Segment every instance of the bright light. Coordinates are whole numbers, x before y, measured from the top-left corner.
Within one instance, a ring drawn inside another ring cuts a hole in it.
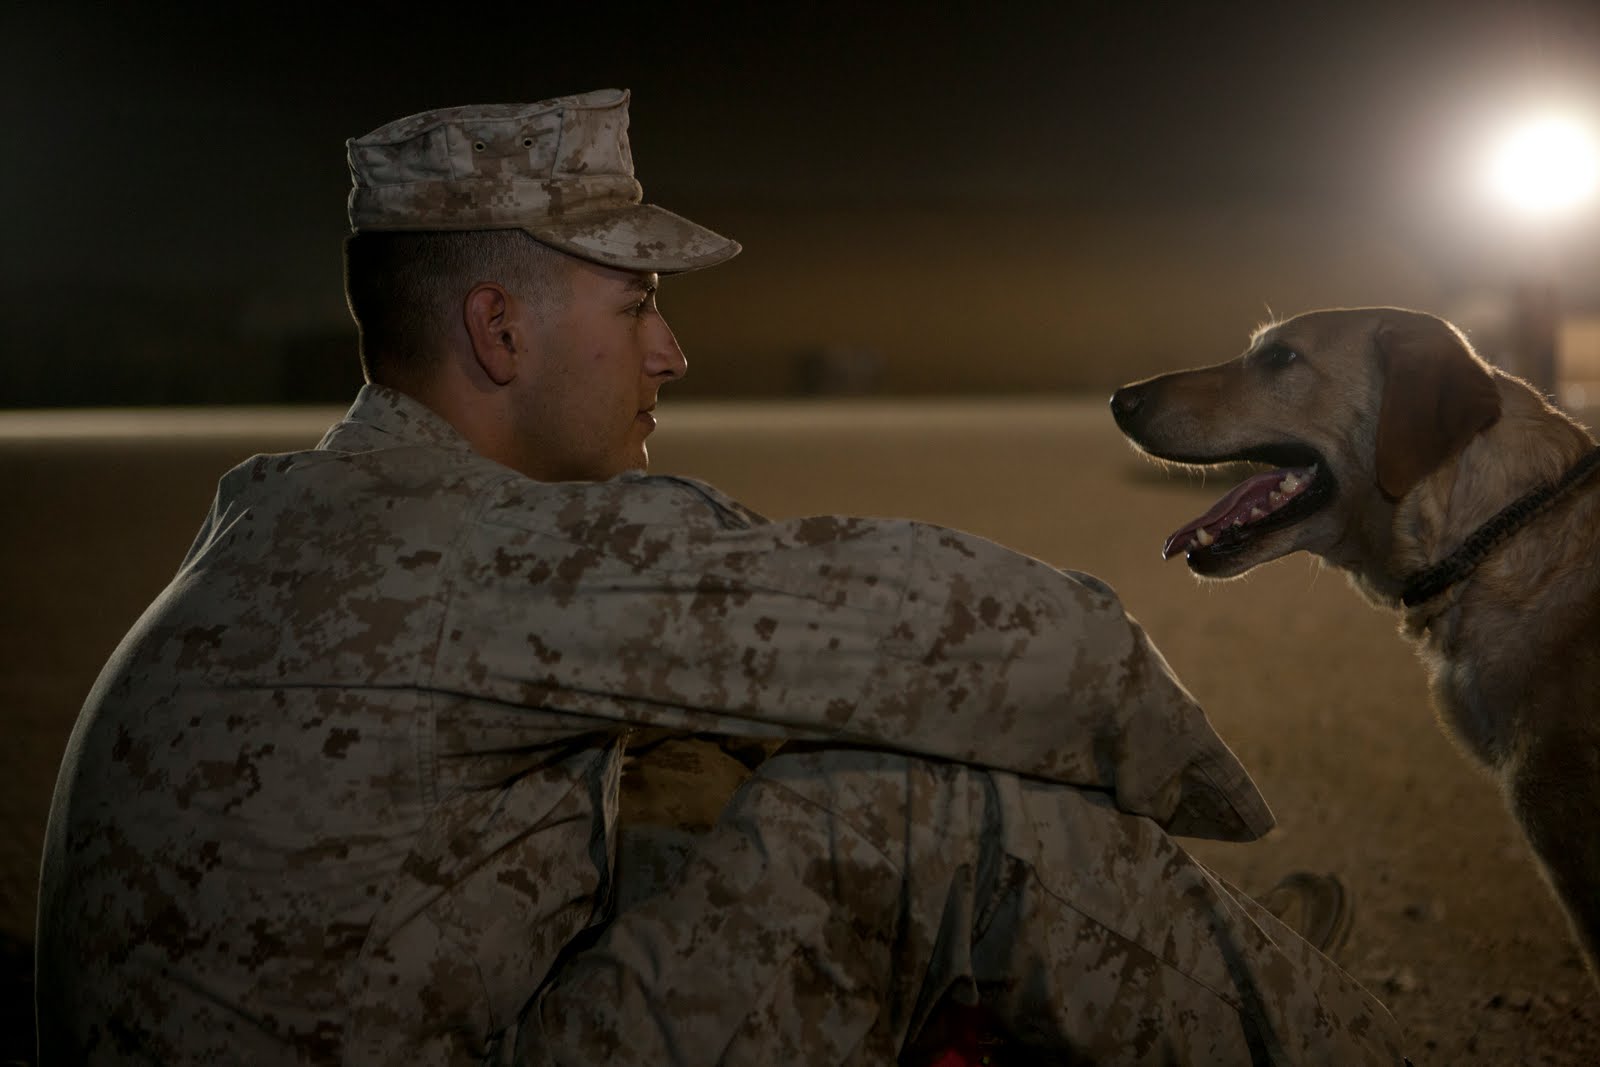
[[[1600,181],[1600,152],[1591,133],[1581,124],[1571,119],[1551,116],[1528,123],[1508,135],[1493,155],[1489,176],[1492,190],[1515,208],[1531,216],[1548,217],[1578,206],[1592,195]]]

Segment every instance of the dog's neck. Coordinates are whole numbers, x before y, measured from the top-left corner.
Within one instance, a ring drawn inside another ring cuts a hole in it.
[[[1467,575],[1421,604],[1402,606],[1400,595],[1410,577],[1447,558],[1509,504],[1535,488],[1556,484],[1595,444],[1584,428],[1549,406],[1520,380],[1501,378],[1502,418],[1399,500],[1394,509],[1394,545],[1381,579],[1388,585],[1387,605],[1400,610],[1401,633],[1413,642],[1427,669],[1434,706],[1476,758],[1490,767],[1503,768],[1516,759],[1519,727],[1527,708],[1552,699],[1545,695],[1552,674],[1528,648],[1533,635],[1583,632],[1582,618],[1592,614],[1600,589],[1600,571],[1593,562],[1593,531],[1600,527],[1600,471],[1595,472],[1496,544]]]
[[[1591,449],[1555,482],[1540,485],[1508,504],[1466,538],[1456,550],[1438,562],[1411,576],[1399,596],[1405,608],[1415,608],[1424,605],[1453,586],[1466,580],[1485,557],[1549,507],[1559,502],[1564,495],[1580,486],[1600,465],[1600,449]]]
[[[1517,503],[1539,489],[1558,486],[1594,447],[1594,441],[1581,426],[1552,407],[1520,380],[1498,375],[1503,414],[1497,423],[1470,441],[1457,456],[1424,479],[1397,504],[1394,516],[1394,537],[1384,585],[1404,614],[1404,628],[1415,635],[1432,625],[1480,577],[1496,578],[1497,596],[1538,600],[1548,577],[1550,553],[1530,553],[1517,547],[1516,521],[1534,522],[1534,502]],[[1416,578],[1438,568],[1448,570],[1447,581],[1423,590]],[[1463,546],[1481,546],[1494,541],[1471,561],[1461,558]],[[1399,603],[1407,592],[1411,603]]]

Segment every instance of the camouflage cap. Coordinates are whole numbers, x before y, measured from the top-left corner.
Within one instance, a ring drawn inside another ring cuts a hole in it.
[[[353,186],[347,203],[352,231],[441,231],[521,228],[545,243],[580,258],[623,269],[678,273],[714,265],[739,253],[740,244],[662,208],[642,203],[642,188],[635,178],[627,133],[629,92],[607,89],[528,104],[479,105],[431,110],[394,121],[346,143]]]

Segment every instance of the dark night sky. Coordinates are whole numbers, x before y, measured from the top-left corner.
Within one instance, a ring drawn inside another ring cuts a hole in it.
[[[469,102],[534,99],[615,84],[634,90],[632,144],[647,197],[744,239],[746,281],[683,282],[688,320],[712,355],[758,346],[759,325],[719,329],[710,304],[807,301],[813,319],[844,313],[824,275],[837,249],[862,249],[854,277],[893,283],[938,258],[972,264],[972,285],[948,268],[926,276],[981,301],[997,271],[1040,269],[1048,249],[1012,254],[1029,219],[1146,246],[1197,218],[1250,220],[1262,216],[1358,220],[1412,247],[1431,276],[1447,277],[1505,233],[1467,196],[1464,172],[1485,129],[1518,106],[1554,95],[1600,116],[1600,3],[1281,3],[852,6],[568,4],[578,15],[548,16],[545,5],[381,5],[385,16],[302,15],[249,6],[190,14],[82,5],[8,5],[0,16],[0,99],[7,145],[0,196],[13,209],[0,255],[0,375],[29,396],[50,385],[42,371],[17,371],[38,351],[96,376],[111,362],[138,363],[188,323],[204,323],[242,340],[342,329],[337,247],[345,228],[343,141],[411,111]],[[1273,286],[1247,280],[1225,299],[1259,311]],[[1164,264],[1208,246],[1195,237],[1148,254]],[[804,333],[802,319],[774,313],[771,332]],[[144,348],[111,357],[121,335],[146,337]],[[885,336],[866,325],[835,340]],[[1142,284],[1128,303],[1163,296]],[[814,329],[794,343],[830,340]]]

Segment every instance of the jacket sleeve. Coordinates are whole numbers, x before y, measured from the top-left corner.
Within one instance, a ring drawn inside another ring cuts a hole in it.
[[[538,509],[492,506],[464,538],[434,672],[434,686],[518,706],[620,724],[769,737],[836,740],[958,761],[1111,792],[1122,809],[1151,816],[1172,831],[1228,839],[1253,839],[1271,827],[1271,816],[1249,777],[1109,588],[1089,577],[1062,571],[973,535],[911,521],[821,516],[766,524],[729,510],[691,484],[650,479],[544,499]]]

